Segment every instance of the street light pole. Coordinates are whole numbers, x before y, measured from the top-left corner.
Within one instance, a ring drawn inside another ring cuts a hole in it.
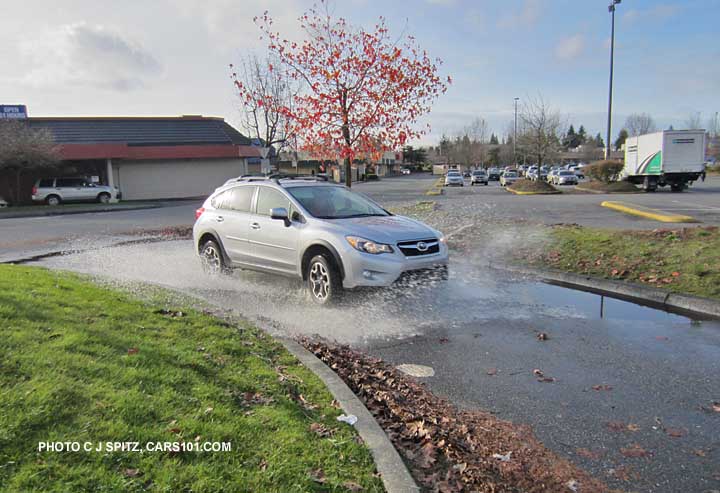
[[[611,14],[611,33],[610,56],[610,65],[609,88],[608,111],[607,131],[605,151],[605,159],[609,159],[611,146],[611,133],[612,103],[613,83],[614,49],[615,16],[616,5],[621,3],[621,0],[612,0],[608,8],[608,9]]]
[[[514,113],[514,125],[513,148],[513,163],[516,168],[517,166],[517,157],[516,153],[517,135],[517,111],[518,111],[517,107],[519,98],[515,96],[514,100],[514,104],[515,108]]]

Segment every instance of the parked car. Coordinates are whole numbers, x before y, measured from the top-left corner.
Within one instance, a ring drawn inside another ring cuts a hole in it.
[[[565,170],[560,170],[553,175],[551,183],[558,185],[578,185],[578,179],[576,175],[573,171]]]
[[[488,173],[488,180],[491,181],[499,181],[500,177],[500,170],[496,168],[490,168],[487,173]]]
[[[401,174],[404,175],[409,175],[411,174],[411,170],[408,168],[401,168]]]
[[[0,198],[0,208],[4,208],[9,206],[9,203],[6,201],[1,197]]]
[[[471,177],[471,187],[477,183],[481,183],[486,186],[488,185],[488,177],[487,173],[483,170],[473,170]]]
[[[92,202],[109,203],[111,200],[120,198],[120,193],[117,187],[113,187],[92,183],[91,181],[81,177],[63,177],[59,178],[45,178],[37,180],[32,189],[32,202],[45,203],[52,206],[56,206],[64,202]]]
[[[449,170],[445,177],[444,186],[464,186],[464,179],[460,172],[456,170]]]
[[[370,199],[339,184],[317,180],[313,177],[243,177],[225,184],[208,197],[197,211],[193,232],[194,249],[199,256],[204,270],[210,274],[217,274],[226,269],[238,267],[295,277],[305,281],[311,300],[319,304],[333,302],[346,289],[368,286],[373,287],[389,286],[405,277],[443,279],[447,277],[448,247],[442,233],[416,220],[392,214]]]
[[[554,169],[552,169],[548,172],[547,176],[547,180],[549,183],[553,183],[555,175],[557,174],[558,170]]]
[[[511,185],[516,181],[520,179],[516,171],[504,171],[500,179],[500,186],[507,186]]]

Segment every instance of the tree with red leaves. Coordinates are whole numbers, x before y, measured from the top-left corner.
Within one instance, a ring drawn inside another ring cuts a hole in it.
[[[410,140],[426,133],[430,127],[415,129],[419,117],[429,112],[435,99],[447,90],[450,78],[443,80],[438,74],[439,59],[431,59],[426,51],[420,49],[411,35],[392,40],[382,16],[372,30],[351,27],[344,18],[333,18],[323,0],[324,13],[314,7],[299,18],[300,26],[306,37],[300,42],[289,41],[273,30],[273,21],[268,12],[255,20],[268,42],[268,49],[304,88],[294,97],[292,106],[274,100],[270,94],[262,97],[262,104],[272,104],[287,117],[288,133],[297,136],[300,148],[320,159],[344,160],[346,186],[351,186],[351,164],[354,159],[377,158],[385,151],[397,149]],[[243,97],[251,96],[243,85],[235,84]]]

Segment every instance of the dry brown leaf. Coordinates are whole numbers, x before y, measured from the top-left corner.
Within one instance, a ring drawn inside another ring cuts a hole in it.
[[[668,436],[675,438],[680,438],[684,436],[685,434],[685,430],[674,428],[666,428],[665,431]]]
[[[647,457],[653,454],[644,449],[638,444],[633,444],[628,447],[620,449],[621,454],[628,458],[632,458]]]
[[[139,351],[139,349],[134,347],[128,349],[127,352],[128,355],[133,355],[138,353]]]
[[[139,469],[133,468],[127,468],[123,470],[123,473],[126,477],[133,478],[140,476],[142,474]]]
[[[307,475],[313,480],[313,481],[317,483],[322,484],[326,483],[327,480],[324,471],[321,469],[316,469],[312,471]]]

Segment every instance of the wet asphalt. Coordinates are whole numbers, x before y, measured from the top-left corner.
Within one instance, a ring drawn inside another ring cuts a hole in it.
[[[41,266],[92,273],[130,288],[138,282],[164,285],[243,315],[280,335],[315,335],[349,344],[394,364],[418,364],[433,367],[435,376],[422,379],[432,391],[467,409],[482,409],[514,422],[531,426],[543,444],[623,491],[654,492],[698,492],[720,490],[720,413],[711,410],[713,401],[720,402],[720,323],[694,320],[627,303],[549,285],[487,268],[500,263],[506,250],[532,240],[533,229],[494,228],[494,221],[506,219],[509,209],[503,205],[508,192],[461,189],[447,191],[427,220],[447,232],[470,224],[467,240],[477,248],[453,257],[450,281],[436,285],[351,293],[341,305],[329,309],[310,306],[299,281],[239,271],[220,279],[208,279],[199,269],[189,241],[122,246],[45,259]],[[422,200],[436,200],[421,193],[432,182],[424,178],[357,187],[388,206],[403,206]],[[607,216],[604,209],[597,215],[563,211],[558,222],[595,222]],[[626,457],[622,451],[642,447],[644,457]],[[483,194],[501,194],[498,202],[478,197]],[[539,216],[544,206],[526,211],[529,217]],[[539,381],[536,369],[551,381]],[[547,340],[537,339],[540,332],[547,334]],[[618,221],[636,222],[622,216]],[[577,220],[564,220],[568,213]]]

